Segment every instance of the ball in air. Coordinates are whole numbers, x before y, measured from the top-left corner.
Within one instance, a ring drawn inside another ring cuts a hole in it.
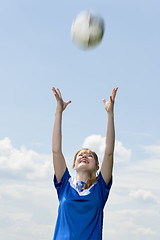
[[[98,46],[102,39],[104,34],[105,27],[103,18],[99,15],[95,13],[92,11],[85,11],[80,13],[79,13],[75,19],[72,24],[71,30],[71,34],[73,42],[79,47],[83,49],[90,49],[95,47]]]

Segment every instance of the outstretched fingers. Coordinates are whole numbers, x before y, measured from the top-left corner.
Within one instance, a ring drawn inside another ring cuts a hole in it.
[[[71,102],[69,99],[66,103],[65,101],[66,107],[71,103]]]
[[[60,91],[58,87],[57,89],[54,87],[52,87],[52,90],[56,98],[57,102],[57,104],[61,107],[59,108],[63,111],[68,105],[69,104],[72,102],[69,100],[66,102],[64,102]]]
[[[56,91],[55,87],[52,87],[52,90],[55,95]]]
[[[71,100],[69,100],[65,103],[67,103],[67,105],[71,103]]]
[[[107,102],[106,99],[102,99],[103,102],[106,110],[108,112],[114,111],[113,110],[115,97],[118,89],[118,87],[113,89],[109,99]]]
[[[55,87],[52,87],[52,91],[57,93],[57,91]]]
[[[106,103],[106,99],[103,98],[102,100],[104,104]]]
[[[61,93],[59,89],[57,87],[57,91],[55,87],[52,87],[52,90],[56,98],[62,99]]]
[[[62,96],[60,91],[58,87],[57,90],[57,91],[60,98],[62,99]]]
[[[117,87],[113,89],[112,92],[111,96],[110,97],[111,102],[114,102],[118,88],[119,87]]]
[[[56,98],[57,96],[58,98],[58,93],[55,88],[56,87],[52,87],[52,90]]]
[[[111,96],[110,94],[110,99],[109,99],[111,103],[113,103],[115,99],[118,88],[119,87],[115,88],[112,90]],[[107,102],[106,99],[103,98],[102,100],[104,104]]]

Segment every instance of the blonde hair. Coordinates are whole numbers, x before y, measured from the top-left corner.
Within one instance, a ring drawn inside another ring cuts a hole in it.
[[[99,163],[97,154],[92,150],[88,148],[85,148],[81,149],[75,154],[73,163],[73,167],[74,167],[76,160],[77,156],[79,153],[79,152],[83,151],[91,153],[94,157],[96,165],[95,169],[96,170],[92,172],[89,177],[84,187],[84,189],[87,189],[91,186],[96,182],[98,181],[97,171],[99,168]]]

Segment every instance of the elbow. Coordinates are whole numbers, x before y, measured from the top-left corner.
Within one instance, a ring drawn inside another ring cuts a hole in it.
[[[61,149],[58,149],[52,148],[52,151],[53,155],[57,155],[61,153]]]
[[[105,156],[108,158],[113,158],[114,156],[114,152],[112,151],[105,151]]]
[[[53,154],[57,154],[58,152],[58,151],[52,148],[52,152]]]
[[[113,151],[112,153],[108,153],[108,158],[113,160],[113,155],[114,157]]]
[[[115,152],[110,152],[112,153],[108,153],[109,158],[110,157],[113,157],[114,153]]]
[[[113,157],[114,153],[114,145],[110,146],[108,143],[105,148],[105,155],[107,155],[109,157]]]
[[[113,156],[114,154],[114,149],[110,148],[106,148],[105,150],[105,154],[109,156]]]
[[[52,144],[52,152],[53,154],[57,154],[61,152],[61,147],[55,144]]]

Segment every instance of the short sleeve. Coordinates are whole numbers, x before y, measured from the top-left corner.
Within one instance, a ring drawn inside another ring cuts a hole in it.
[[[54,185],[57,191],[58,196],[59,200],[62,195],[64,190],[69,178],[70,178],[70,175],[68,169],[67,167],[62,177],[60,182],[57,182],[56,176],[54,174]]]
[[[108,184],[106,184],[100,171],[99,173],[99,177],[98,181],[101,193],[103,204],[104,206],[108,198],[109,194],[112,184],[112,176]]]

